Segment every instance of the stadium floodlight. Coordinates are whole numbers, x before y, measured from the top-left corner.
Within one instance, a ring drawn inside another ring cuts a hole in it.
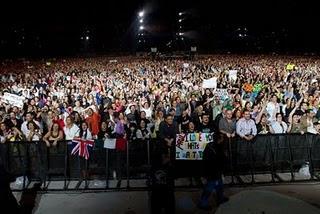
[[[140,26],[139,29],[142,30],[144,29],[144,26]]]
[[[181,16],[182,16],[183,13],[181,12],[180,11],[178,15]]]
[[[185,33],[180,32],[179,35],[180,36],[181,36]]]
[[[86,36],[86,40],[89,40],[89,36]]]
[[[142,11],[138,13],[139,18],[140,17],[143,17],[144,15],[144,11]]]
[[[139,22],[142,23],[143,23],[143,19],[140,19]]]
[[[182,19],[177,20],[180,22],[182,22]]]

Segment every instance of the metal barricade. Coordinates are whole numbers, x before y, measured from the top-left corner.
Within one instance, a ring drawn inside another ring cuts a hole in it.
[[[37,142],[11,142],[4,144],[0,144],[0,161],[11,174],[17,177],[23,176],[31,182],[34,181],[42,183],[42,188],[46,190],[50,190],[49,183],[55,181],[64,181],[61,190],[94,189],[96,188],[89,184],[93,181],[102,181],[104,185],[98,189],[122,188],[134,188],[133,180],[141,180],[147,188],[150,176],[152,160],[158,155],[154,145],[158,144],[157,140],[138,142],[128,142],[125,150],[121,151],[114,149],[107,149],[103,147],[103,142],[96,142],[94,148],[90,149],[90,157],[88,161],[77,155],[71,155],[72,146],[71,142],[65,141],[58,142],[58,147],[47,148],[45,143],[41,141]],[[231,176],[232,180],[231,184],[242,184],[259,183],[258,175],[266,175],[271,178],[268,182],[294,182],[302,179],[298,176],[299,168],[308,161],[311,176],[301,180],[320,180],[320,136],[309,134],[290,134],[286,135],[282,134],[280,135],[259,135],[251,142],[245,142],[237,140],[231,142],[226,146],[228,159],[226,175]],[[177,177],[194,177],[201,176],[201,160],[192,161],[176,161]],[[76,186],[72,188],[69,185],[70,181],[74,181],[78,182]],[[244,182],[239,182],[241,177],[247,178]],[[28,188],[29,183],[24,183],[23,188]],[[197,169],[191,167],[197,165]],[[188,171],[188,173],[183,173],[183,171]],[[117,181],[117,185],[113,184]]]

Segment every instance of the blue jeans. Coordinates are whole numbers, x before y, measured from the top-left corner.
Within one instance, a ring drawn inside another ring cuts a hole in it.
[[[209,205],[209,201],[208,201],[210,196],[213,191],[214,190],[215,190],[217,198],[216,197],[217,204],[223,203],[222,202],[224,198],[223,191],[223,183],[222,179],[214,180],[208,179],[207,183],[204,188],[202,193],[199,205],[203,207],[207,207]]]

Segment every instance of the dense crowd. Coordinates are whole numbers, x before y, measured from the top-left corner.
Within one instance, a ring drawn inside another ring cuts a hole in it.
[[[1,144],[12,141],[34,141],[43,140],[48,147],[57,145],[61,139],[72,140],[75,136],[87,139],[100,139],[113,138],[136,141],[144,141],[154,138],[160,139],[169,147],[174,146],[175,133],[212,132],[221,135],[222,139],[238,137],[250,142],[257,134],[306,133],[320,134],[320,74],[319,69],[320,59],[312,57],[250,56],[217,55],[200,57],[191,61],[174,59],[153,61],[149,59],[126,57],[113,60],[106,58],[77,58],[30,61],[25,60],[3,61],[0,67],[1,76],[0,83],[0,135]],[[11,93],[24,98],[23,106],[14,106],[3,97],[4,93]],[[213,88],[202,88],[203,80],[216,77],[217,86]],[[235,76],[230,77],[230,70],[237,71]],[[221,89],[226,89],[224,94],[216,93]]]

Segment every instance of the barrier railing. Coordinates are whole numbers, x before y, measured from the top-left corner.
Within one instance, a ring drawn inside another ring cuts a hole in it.
[[[90,152],[90,156],[89,160],[70,154],[72,149],[70,142],[66,141],[59,142],[57,147],[53,147],[47,148],[45,143],[41,141],[35,142],[12,142],[4,144],[0,144],[0,160],[10,173],[18,177],[23,177],[23,184],[21,189],[28,188],[29,184],[33,181],[42,183],[42,189],[51,190],[48,186],[48,182],[57,181],[63,182],[63,190],[94,189],[111,189],[110,182],[117,182],[117,188],[132,188],[131,184],[132,180],[143,180],[146,188],[150,184],[151,168],[151,161],[155,155],[156,146],[160,143],[156,140],[139,142],[129,142],[125,151],[120,151],[103,148],[102,143],[96,143],[94,147]],[[224,147],[227,158],[225,165],[224,177],[229,179],[229,184],[245,184],[260,183],[261,179],[256,178],[260,176],[264,177],[263,183],[285,182],[308,181],[320,180],[319,174],[320,170],[320,136],[309,134],[300,135],[296,134],[291,134],[287,135],[258,135],[253,142],[242,142],[238,139],[231,140],[226,138]],[[194,177],[201,176],[201,161],[179,160],[175,160],[175,178],[186,177]],[[306,163],[309,165],[310,176],[301,177],[298,170]],[[104,185],[97,188],[89,185],[92,180],[99,181],[103,181]],[[76,184],[71,187],[72,182]]]

